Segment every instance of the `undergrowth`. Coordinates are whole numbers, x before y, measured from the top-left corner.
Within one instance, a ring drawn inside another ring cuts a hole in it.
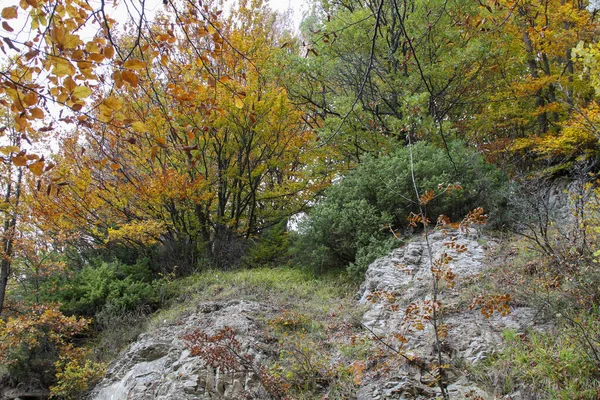
[[[354,363],[364,364],[370,355],[364,343],[353,344],[351,338],[364,333],[356,321],[363,310],[355,305],[354,295],[359,287],[345,276],[334,273],[315,275],[304,269],[288,268],[257,268],[231,271],[207,271],[174,281],[178,291],[171,306],[157,312],[149,322],[147,329],[177,319],[184,313],[195,310],[197,304],[206,301],[249,300],[271,305],[275,311],[264,316],[261,324],[266,335],[277,344],[278,356],[265,364],[265,374],[275,381],[282,382],[290,399],[354,398],[361,371]]]
[[[491,265],[484,275],[465,291],[472,297],[476,292],[498,293],[509,288],[512,307],[532,307],[537,314],[533,325],[521,331],[507,330],[503,331],[503,343],[486,359],[470,368],[470,373],[496,395],[510,395],[525,399],[572,399],[591,400],[600,398],[600,312],[595,302],[598,285],[598,273],[594,271],[594,261],[577,254],[565,258],[560,262],[544,256],[527,240],[513,238],[505,241],[490,258]]]

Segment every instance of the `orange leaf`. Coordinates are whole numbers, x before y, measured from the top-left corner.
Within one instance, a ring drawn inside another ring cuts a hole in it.
[[[165,139],[161,137],[159,137],[155,138],[155,140],[158,144],[161,147],[166,148],[167,146],[166,141]]]
[[[38,101],[38,96],[36,93],[32,92],[29,93],[23,96],[23,102],[26,106],[30,106],[36,104]]]
[[[128,70],[124,70],[123,72],[122,70],[121,76],[123,80],[124,81],[130,84],[132,87],[136,87],[139,83],[139,79],[136,73],[133,72]]]

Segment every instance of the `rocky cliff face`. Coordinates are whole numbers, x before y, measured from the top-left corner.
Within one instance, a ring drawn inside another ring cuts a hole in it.
[[[184,315],[176,321],[140,336],[110,367],[105,378],[89,397],[95,400],[141,399],[218,399],[269,398],[257,377],[254,373],[227,374],[206,364],[198,357],[192,356],[181,337],[191,330],[198,328],[210,333],[227,326],[235,331],[245,351],[257,360],[265,362],[277,360],[277,349],[265,334],[264,325],[267,316],[275,316],[278,312],[275,306],[245,301],[200,303],[195,311]],[[502,330],[509,328],[518,331],[535,324],[535,310],[524,307],[513,308],[508,316],[495,315],[487,319],[477,310],[469,311],[468,306],[471,300],[464,296],[465,288],[477,281],[478,277],[486,268],[489,250],[496,246],[493,240],[473,230],[469,233],[454,231],[436,231],[428,237],[435,258],[445,249],[444,244],[452,237],[456,237],[455,243],[467,250],[453,255],[451,268],[455,275],[455,287],[444,287],[439,296],[444,308],[443,320],[449,332],[444,342],[444,361],[449,364],[449,393],[452,398],[493,399],[492,395],[471,380],[464,366],[479,362],[495,350],[501,341]],[[366,310],[362,318],[364,336],[375,342],[374,335],[388,341],[396,332],[405,333],[410,340],[404,351],[407,356],[429,362],[434,359],[432,328],[426,324],[423,330],[408,332],[403,324],[405,308],[410,304],[430,297],[432,281],[426,243],[423,237],[417,237],[385,257],[378,259],[369,267],[356,301]],[[363,400],[372,399],[434,399],[439,393],[430,376],[408,363],[393,360],[390,352],[390,362],[386,370],[368,364],[356,391],[356,398]],[[394,294],[393,301],[371,301],[373,294],[383,291]]]
[[[472,364],[482,360],[501,343],[502,331],[506,329],[522,330],[535,324],[536,310],[525,307],[512,308],[510,314],[506,316],[495,314],[490,318],[486,318],[477,310],[470,311],[464,302],[471,301],[462,294],[465,287],[477,281],[478,277],[486,268],[487,254],[497,243],[472,229],[469,233],[459,231],[437,231],[430,235],[429,240],[434,259],[443,251],[449,251],[444,245],[454,236],[456,244],[465,248],[465,253],[448,252],[452,255],[451,269],[456,275],[454,288],[442,288],[439,298],[444,308],[443,322],[448,327],[448,334],[443,347],[445,362],[451,365],[449,393],[452,398],[477,398],[490,399],[495,398],[471,382],[469,376],[455,366]],[[426,324],[424,330],[408,332],[403,324],[405,308],[410,304],[431,297],[432,281],[426,240],[419,238],[394,251],[388,256],[377,260],[370,265],[360,292],[360,302],[370,305],[363,318],[363,324],[379,336],[388,337],[397,332],[405,333],[409,339],[406,352],[409,356],[433,362],[433,328]],[[430,399],[439,394],[422,371],[408,364],[398,366],[393,374],[368,382],[359,392],[358,399]],[[372,303],[368,300],[376,291],[384,291],[396,294],[393,305],[382,301]]]

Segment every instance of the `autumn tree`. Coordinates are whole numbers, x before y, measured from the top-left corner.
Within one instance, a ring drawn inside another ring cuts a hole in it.
[[[589,102],[591,91],[588,78],[581,75],[581,66],[573,61],[573,50],[581,40],[589,40],[597,35],[598,24],[586,2],[564,1],[522,1],[481,2],[478,20],[482,30],[479,34],[492,43],[496,43],[499,54],[495,68],[486,74],[489,84],[482,87],[487,91],[486,101],[475,108],[475,122],[465,130],[478,134],[485,144],[504,143],[502,147],[518,151],[525,150],[530,154],[553,158],[558,162],[571,161],[590,152],[596,145],[588,140],[573,127],[581,116],[579,110]]]
[[[283,68],[280,53],[291,51],[280,46],[291,41],[274,14],[258,2],[243,4],[226,18],[217,10],[188,4],[186,9],[158,17],[152,30],[147,32],[136,58],[125,63],[113,73],[108,91],[91,118],[80,117],[77,132],[65,142],[58,166],[43,184],[49,194],[59,194],[40,201],[57,229],[74,229],[99,241],[116,241],[135,246],[186,242],[191,253],[208,251],[215,259],[230,263],[236,260],[225,260],[227,253],[239,259],[243,249],[235,249],[237,238],[251,238],[303,208],[317,185],[307,179],[318,155],[310,150],[313,138],[300,113],[289,101],[286,92],[275,73]],[[122,37],[123,47],[136,36]],[[63,209],[60,215],[52,216],[54,209]]]

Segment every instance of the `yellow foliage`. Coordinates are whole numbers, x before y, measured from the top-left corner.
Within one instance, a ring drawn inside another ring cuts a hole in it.
[[[142,246],[150,246],[156,244],[166,229],[164,222],[148,220],[150,221],[136,221],[123,224],[117,229],[109,228],[106,242],[118,242],[133,243]]]

